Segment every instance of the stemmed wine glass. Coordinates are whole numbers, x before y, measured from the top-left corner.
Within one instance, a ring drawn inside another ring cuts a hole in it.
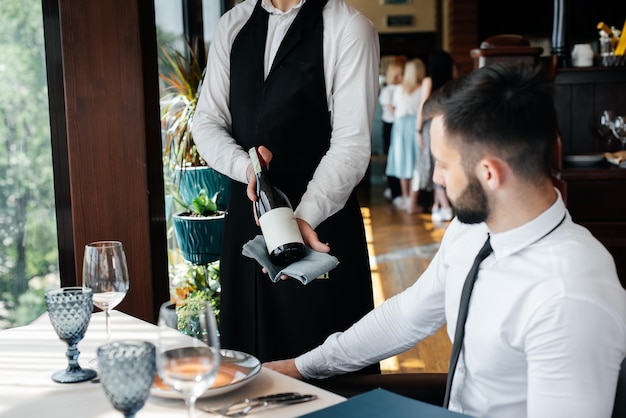
[[[221,362],[220,347],[217,326],[210,301],[189,303],[179,306],[168,302],[163,304],[160,309],[158,322],[159,332],[157,351],[157,368],[159,376],[164,383],[181,394],[184,398],[187,405],[189,418],[194,417],[196,399],[210,387],[215,380]]]
[[[93,289],[93,304],[105,312],[106,341],[111,341],[110,320],[110,313],[124,298],[129,288],[129,279],[125,253],[120,241],[98,241],[86,245],[84,254],[83,267],[83,285]]]
[[[621,141],[622,146],[622,150],[626,149],[626,122],[623,116],[617,116],[613,122],[613,133],[616,138]]]
[[[610,110],[604,110],[600,118],[600,122],[598,126],[598,132],[601,136],[607,140],[607,151],[611,151],[611,145],[613,138],[613,131],[612,133],[613,122],[615,118],[615,113]]]
[[[153,385],[156,372],[156,348],[152,343],[145,341],[121,341],[106,344],[99,347],[97,353],[102,385],[106,395],[114,407],[123,413],[126,418],[131,418],[143,407]]]
[[[608,136],[609,148],[613,136],[620,141],[622,150],[626,149],[626,122],[623,116],[616,116],[614,111],[609,110],[604,110],[601,116],[599,131],[601,135]]]
[[[94,370],[80,367],[78,359],[80,353],[77,347],[78,342],[82,340],[88,327],[93,307],[92,297],[93,293],[92,289],[81,287],[66,287],[45,292],[46,307],[53,327],[59,338],[67,343],[68,347],[66,354],[68,361],[67,369],[55,372],[52,376],[53,381],[61,383],[76,383],[93,379],[97,374]]]

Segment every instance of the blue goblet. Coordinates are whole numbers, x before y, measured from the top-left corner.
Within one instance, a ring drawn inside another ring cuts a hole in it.
[[[97,353],[101,383],[107,396],[114,408],[123,413],[126,418],[133,417],[141,409],[150,393],[150,389],[154,382],[156,371],[156,365],[155,361],[156,349],[153,344],[145,341],[120,341],[106,344],[98,348]]]
[[[92,380],[97,374],[93,369],[82,369],[77,361],[80,353],[77,347],[78,342],[82,340],[89,324],[93,308],[93,289],[78,287],[66,287],[45,292],[45,299],[48,313],[53,327],[59,338],[68,344],[66,355],[68,359],[67,369],[56,372],[51,376],[53,381],[61,383],[74,383]]]

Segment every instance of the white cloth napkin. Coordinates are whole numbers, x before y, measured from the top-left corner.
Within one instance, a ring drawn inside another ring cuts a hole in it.
[[[267,270],[270,278],[273,282],[278,282],[283,274],[294,278],[306,285],[318,277],[328,272],[336,267],[339,262],[337,258],[329,254],[318,252],[306,246],[305,250],[305,254],[303,258],[284,267],[274,265],[270,260],[265,241],[262,235],[257,235],[254,239],[247,242],[243,247],[242,254],[247,257],[255,259],[263,267]]]

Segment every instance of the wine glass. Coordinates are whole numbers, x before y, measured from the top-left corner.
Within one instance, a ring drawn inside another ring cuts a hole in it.
[[[68,365],[66,369],[53,373],[52,380],[61,383],[76,383],[93,379],[97,374],[94,370],[81,368],[78,362],[79,352],[77,348],[78,342],[82,340],[89,324],[93,308],[92,289],[81,287],[66,287],[45,292],[46,307],[53,327],[59,338],[68,344],[66,355],[68,359]]]
[[[600,122],[598,126],[598,132],[601,136],[603,138],[607,140],[607,151],[611,151],[611,145],[613,138],[613,125],[615,117],[615,112],[610,110],[604,110],[600,117]]]
[[[160,309],[158,322],[159,330],[159,336],[157,350],[157,368],[159,376],[164,383],[181,394],[184,398],[187,405],[189,418],[194,416],[196,399],[212,385],[217,375],[221,360],[219,339],[216,321],[209,301],[200,301],[178,306],[169,302],[163,304]]]
[[[125,253],[122,244],[118,241],[98,241],[86,245],[83,262],[83,285],[93,289],[93,304],[105,312],[105,325],[107,342],[111,340],[110,321],[110,313],[124,298],[129,288],[129,279]]]
[[[622,145],[621,149],[623,150],[626,149],[626,122],[623,116],[617,116],[613,121],[613,125],[612,130],[615,137],[620,141]]]
[[[123,413],[126,418],[134,417],[136,413],[143,407],[150,393],[150,389],[154,382],[156,371],[156,349],[153,343],[145,341],[122,341],[105,344],[97,349],[97,357],[102,385],[107,397],[115,408]]]

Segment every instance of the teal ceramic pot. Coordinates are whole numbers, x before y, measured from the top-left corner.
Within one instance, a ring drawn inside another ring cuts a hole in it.
[[[184,213],[180,213],[173,216],[175,233],[177,241],[183,257],[187,261],[199,265],[206,265],[219,259],[221,250],[222,239],[225,217],[224,213],[218,215],[207,217],[188,216]]]

